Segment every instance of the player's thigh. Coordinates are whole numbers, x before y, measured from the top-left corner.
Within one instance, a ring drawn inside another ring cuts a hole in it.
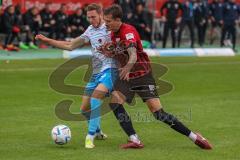
[[[124,104],[126,100],[126,97],[119,91],[114,91],[112,92],[111,103],[113,103]]]
[[[83,96],[82,98],[82,102],[81,107],[80,107],[82,111],[86,111],[90,110],[90,97],[88,96]]]
[[[114,68],[110,68],[112,69],[108,69],[104,71],[103,71],[102,75],[99,77],[98,84],[100,84],[104,86],[106,88],[107,88],[109,93],[113,91],[113,88],[115,83],[118,78],[118,69]]]
[[[148,107],[151,112],[155,112],[161,109],[162,107],[160,101],[160,99],[158,98],[152,98],[147,100],[146,99],[146,103]]]
[[[98,85],[95,89],[92,95],[92,97],[100,99],[103,99],[106,95],[107,94],[112,92],[113,91],[113,87],[116,80],[118,76],[118,70],[114,68],[110,68],[112,69],[108,69],[102,72],[102,73],[98,78]]]

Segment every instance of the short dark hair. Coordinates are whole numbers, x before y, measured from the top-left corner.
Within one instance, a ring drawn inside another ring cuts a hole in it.
[[[93,3],[91,4],[89,4],[86,9],[86,11],[91,11],[95,10],[96,12],[100,14],[101,12],[102,14],[102,8],[99,4]]]
[[[122,19],[123,15],[123,13],[122,9],[119,5],[115,4],[111,6],[106,8],[104,11],[104,15],[112,15],[113,20],[114,19],[118,18]]]

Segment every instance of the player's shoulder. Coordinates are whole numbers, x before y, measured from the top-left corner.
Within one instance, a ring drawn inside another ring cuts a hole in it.
[[[128,40],[131,39],[139,39],[139,35],[135,27],[129,24],[125,24],[125,22],[122,27],[122,32],[121,30],[122,33],[120,34]]]
[[[122,31],[123,33],[130,32],[137,32],[136,28],[133,26],[129,24],[123,23],[122,26]]]
[[[90,32],[89,31],[93,30],[93,26],[91,25],[89,25],[86,30],[86,31]]]

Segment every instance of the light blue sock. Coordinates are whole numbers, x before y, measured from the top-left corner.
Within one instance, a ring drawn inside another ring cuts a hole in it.
[[[82,110],[80,110],[81,114],[85,117],[89,125],[90,116],[90,112],[86,112]],[[100,123],[102,122],[100,122],[96,130],[96,133],[100,133],[101,131]]]
[[[102,101],[99,99],[93,98],[92,97],[90,101],[91,107],[91,114],[88,127],[88,134],[93,135],[95,134],[100,125],[100,113]]]

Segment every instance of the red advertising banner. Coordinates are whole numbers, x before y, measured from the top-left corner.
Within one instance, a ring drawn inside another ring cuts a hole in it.
[[[34,6],[39,7],[37,8],[42,9],[45,5],[46,3],[50,3],[51,1],[51,10],[55,11],[59,9],[61,4],[66,4],[69,12],[71,12],[75,10],[80,7],[80,8],[87,4],[92,3],[96,3],[104,5],[102,6],[107,6],[112,4],[112,0],[100,0],[102,1],[96,0],[61,0],[57,0],[53,1],[49,0],[3,0],[3,8],[7,7],[8,5],[12,4],[14,5],[19,4],[22,6],[22,10],[25,11],[28,9],[33,7]]]
[[[2,0],[3,8],[11,4],[17,5],[15,4],[21,4],[23,11],[24,11],[34,6],[39,7],[37,8],[42,9],[46,3],[50,2],[52,3],[51,8],[54,11],[59,9],[61,4],[63,3],[67,5],[68,11],[71,12],[75,10],[75,9],[79,7],[83,7],[85,4],[94,3],[99,3],[103,5],[104,7],[107,6],[111,5],[113,2],[113,0],[57,0],[53,1],[49,0]],[[146,7],[150,7],[151,9],[155,8],[157,14],[159,17],[159,11],[164,2],[168,0],[155,0],[155,1],[155,3],[151,3],[154,2],[154,1],[150,0],[149,1],[150,6],[146,6]],[[240,3],[240,0],[236,0],[236,2]],[[179,0],[181,2],[185,0]],[[213,0],[209,0],[210,3]]]

